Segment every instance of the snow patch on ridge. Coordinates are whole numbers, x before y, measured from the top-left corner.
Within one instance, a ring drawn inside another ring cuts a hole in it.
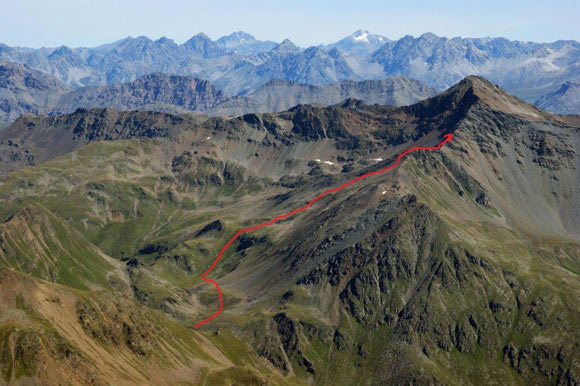
[[[353,37],[354,40],[356,41],[360,41],[364,42],[369,43],[368,36],[368,31],[364,31]]]

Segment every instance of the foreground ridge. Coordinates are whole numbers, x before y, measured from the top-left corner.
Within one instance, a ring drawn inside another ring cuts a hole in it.
[[[204,281],[214,285],[219,297],[219,308],[215,313],[203,320],[195,324],[194,328],[197,329],[201,326],[211,321],[220,315],[223,311],[223,294],[216,280],[206,278],[217,265],[225,252],[238,237],[245,233],[254,231],[265,227],[274,225],[278,221],[290,217],[307,209],[326,195],[337,192],[357,182],[372,176],[382,174],[393,169],[398,166],[401,161],[405,156],[414,151],[433,151],[440,150],[446,144],[452,142],[453,134],[449,133],[444,135],[444,140],[437,145],[432,147],[413,147],[399,154],[395,162],[387,167],[375,171],[369,172],[353,179],[335,188],[325,190],[302,207],[293,210],[285,214],[280,215],[268,222],[264,222],[255,226],[241,229],[224,245],[211,265],[201,276]]]

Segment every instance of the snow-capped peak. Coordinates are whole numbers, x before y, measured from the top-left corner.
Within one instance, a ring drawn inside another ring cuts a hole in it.
[[[354,33],[353,36],[353,40],[363,42],[369,43],[368,37],[369,33],[368,31],[362,31],[360,30]]]

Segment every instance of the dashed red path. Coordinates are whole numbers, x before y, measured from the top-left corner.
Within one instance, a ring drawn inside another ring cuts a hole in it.
[[[372,176],[382,174],[397,167],[403,158],[410,153],[414,151],[432,151],[439,150],[446,144],[452,141],[453,134],[444,134],[445,139],[436,146],[432,147],[414,147],[407,150],[400,154],[392,165],[375,171],[364,174],[349,181],[338,187],[326,190],[314,198],[304,206],[293,210],[285,214],[280,215],[271,220],[249,228],[240,229],[223,247],[218,254],[217,258],[213,262],[209,268],[202,274],[202,280],[214,285],[219,295],[219,309],[213,314],[207,318],[197,323],[193,328],[197,329],[202,325],[207,323],[214,319],[222,313],[223,309],[223,295],[218,283],[214,280],[206,278],[219,262],[223,254],[241,234],[257,230],[267,226],[272,226],[278,221],[292,216],[305,210],[311,206],[316,202],[328,194],[337,192],[357,182]]]

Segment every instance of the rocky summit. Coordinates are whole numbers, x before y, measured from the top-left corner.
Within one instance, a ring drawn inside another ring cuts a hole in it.
[[[476,75],[465,78],[441,93],[406,78],[360,83],[351,81],[316,87],[281,81],[266,83],[265,88],[231,100],[205,82],[174,76],[154,75],[123,86],[104,86],[78,94],[85,100],[117,100],[118,106],[83,107],[60,115],[22,115],[0,133],[0,384],[52,385],[69,384],[106,385],[576,385],[580,383],[580,194],[580,116],[552,114],[506,92],[502,87]],[[216,287],[202,279],[221,249],[240,229],[252,227],[299,208],[325,190],[335,188],[362,175],[394,165],[399,154],[417,147],[435,147],[450,133],[454,139],[435,151],[413,150],[393,170],[366,178],[320,199],[304,211],[236,238],[207,278],[220,284],[225,309],[218,317],[194,330],[193,325],[215,313],[220,305]],[[257,65],[282,72],[305,65],[304,59],[332,63],[351,60],[338,47],[302,51],[287,41],[268,57],[293,57],[291,66],[283,59]],[[208,116],[189,112],[132,110],[136,99],[153,104],[179,100],[184,109],[205,104],[206,98],[239,116]],[[239,34],[212,46],[203,35],[188,44],[196,56],[215,59],[224,50],[234,50],[246,36]],[[279,95],[324,94],[327,99],[290,106],[274,103]],[[241,113],[252,101],[263,101],[272,112]],[[186,85],[190,92],[160,92],[153,80],[175,87]],[[404,99],[387,99],[385,90],[403,88]],[[174,43],[142,40],[142,47],[172,47]],[[377,62],[396,61],[381,49],[373,55]],[[469,44],[483,50],[490,41],[473,41]],[[415,40],[405,39],[405,49],[415,50]],[[238,66],[238,71],[257,71],[251,64]],[[537,46],[517,46],[532,55]],[[106,49],[119,52],[125,42]],[[443,47],[463,42],[437,42]],[[51,55],[71,56],[66,50]]]

